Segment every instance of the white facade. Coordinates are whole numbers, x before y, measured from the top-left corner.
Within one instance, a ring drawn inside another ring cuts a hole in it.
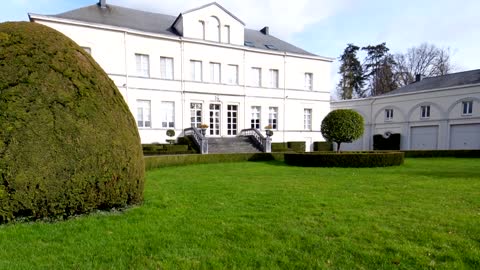
[[[401,150],[470,149],[480,149],[480,83],[439,89],[434,89],[400,94],[379,96],[370,98],[332,102],[332,110],[339,109],[352,109],[360,113],[365,121],[365,132],[363,137],[354,142],[342,145],[342,150],[373,150],[373,136],[377,134],[384,134],[388,132],[401,134]]]
[[[43,24],[62,32],[81,46],[89,49],[91,54],[119,88],[138,123],[142,143],[165,142],[167,129],[173,128],[180,137],[185,128],[202,123],[210,126],[206,136],[235,136],[242,129],[250,128],[258,121],[260,130],[275,121],[273,142],[294,141],[323,141],[320,131],[321,122],[330,109],[330,70],[332,59],[311,55],[296,54],[277,50],[265,50],[244,46],[244,23],[215,3],[181,14],[174,23],[175,29],[183,35],[175,36],[158,34],[125,28],[56,17],[30,14],[31,21]],[[311,112],[310,125],[305,125],[306,110]]]

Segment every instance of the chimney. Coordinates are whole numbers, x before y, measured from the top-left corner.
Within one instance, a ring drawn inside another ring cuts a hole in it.
[[[98,5],[102,8],[106,8],[107,4],[106,6],[106,0],[99,0]]]
[[[270,27],[266,26],[259,31],[265,35],[269,35],[269,28]]]
[[[417,74],[416,73],[415,82],[420,82],[422,79],[422,74]]]

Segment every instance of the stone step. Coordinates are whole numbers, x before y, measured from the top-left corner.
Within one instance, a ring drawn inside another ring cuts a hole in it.
[[[249,137],[230,137],[226,138],[208,138],[209,149],[209,153],[252,153],[261,152],[253,143]]]

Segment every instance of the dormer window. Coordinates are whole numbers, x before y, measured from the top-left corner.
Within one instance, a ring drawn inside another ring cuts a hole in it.
[[[220,37],[220,30],[221,30],[220,26],[220,22],[217,17],[212,16],[208,18],[207,25],[207,30],[208,28],[207,35],[207,39],[212,41],[219,42],[220,42],[221,38]]]
[[[269,49],[274,50],[278,50],[274,45],[268,44],[264,46],[267,47]]]
[[[254,43],[249,41],[245,41],[244,44],[246,46],[250,47],[254,47]]]

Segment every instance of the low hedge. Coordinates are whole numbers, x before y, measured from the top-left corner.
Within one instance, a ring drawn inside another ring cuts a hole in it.
[[[142,146],[144,155],[148,156],[149,155],[163,155],[184,154],[192,154],[197,152],[194,150],[189,150],[189,146],[187,145],[183,145],[161,144],[143,144]]]
[[[333,150],[333,146],[331,142],[314,142],[313,147],[314,145],[314,151],[331,151]]]
[[[303,141],[292,141],[287,143],[288,148],[294,151],[295,152],[305,152],[306,146],[305,142]]]
[[[281,143],[272,143],[271,146],[271,151],[274,152],[285,152],[289,150],[288,147],[287,143],[283,142],[279,142]]]
[[[194,139],[190,136],[186,136],[184,137],[178,137],[177,140],[177,144],[180,145],[188,145],[188,149],[193,151],[196,153],[200,153],[200,149],[199,148],[193,140]]]
[[[317,152],[315,153],[285,153],[284,156],[285,163],[289,165],[307,167],[376,167],[397,166],[403,164],[404,160],[404,152],[344,152],[340,153],[328,152]]]
[[[401,152],[405,152],[405,157],[412,158],[421,158],[442,157],[447,157],[470,158],[480,158],[480,150],[405,150]]]
[[[150,170],[163,167],[174,166],[190,165],[194,164],[217,163],[231,162],[254,161],[267,161],[276,160],[283,161],[284,153],[236,153],[234,154],[219,154],[197,155],[175,155],[165,156],[145,157],[145,169]]]

